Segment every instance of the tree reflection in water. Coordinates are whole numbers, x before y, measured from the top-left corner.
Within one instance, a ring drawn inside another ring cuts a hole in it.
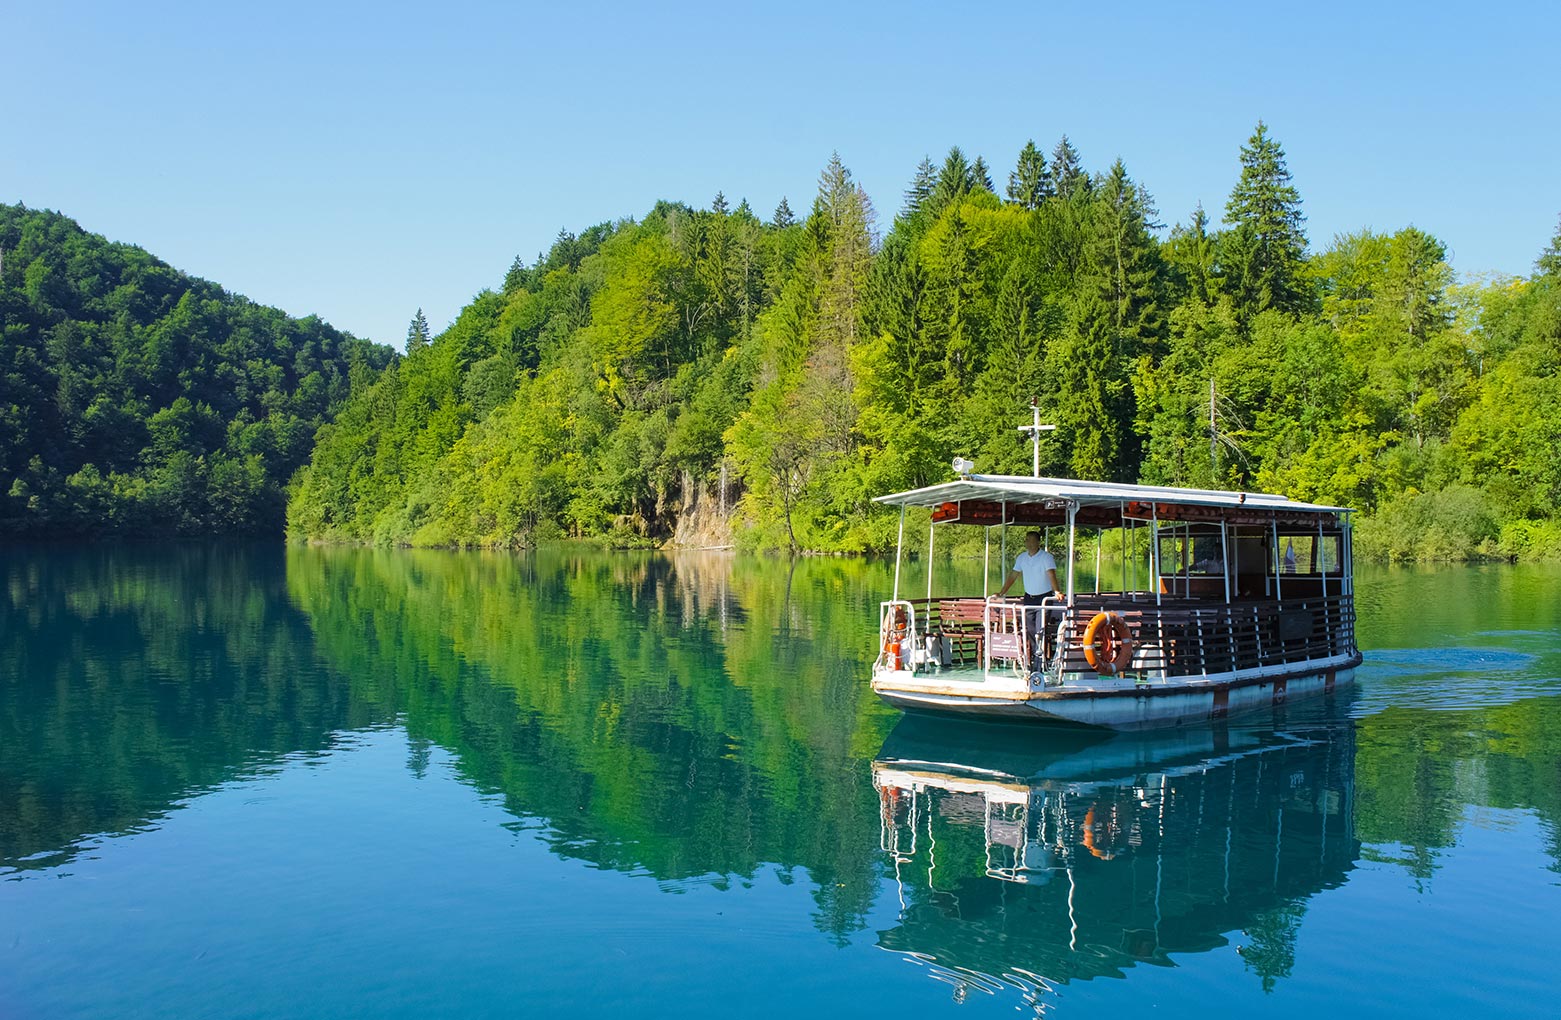
[[[558,855],[678,890],[694,883],[739,889],[766,871],[809,890],[816,930],[841,946],[872,936],[870,917],[898,915],[875,940],[972,994],[1008,982],[1044,1004],[1048,986],[1170,963],[1177,955],[1233,947],[1266,988],[1289,974],[1309,898],[1344,881],[1358,859],[1400,869],[1428,887],[1467,827],[1470,808],[1532,812],[1548,859],[1561,861],[1561,698],[1556,697],[1561,575],[1534,570],[1397,573],[1372,580],[1359,628],[1371,650],[1358,699],[1298,704],[1277,720],[1136,739],[903,720],[871,696],[866,681],[876,603],[891,582],[887,564],[853,560],[640,555],[564,548],[523,555],[233,546],[84,549],[0,549],[0,874],[42,873],[118,836],[151,828],[205,791],[323,756],[365,730],[404,729],[409,774],[432,777],[439,759],[454,779],[497,797],[513,820]],[[1459,649],[1411,624],[1454,580],[1461,587]]]

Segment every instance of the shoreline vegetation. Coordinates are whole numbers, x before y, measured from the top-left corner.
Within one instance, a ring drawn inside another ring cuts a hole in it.
[[[953,455],[972,457],[981,472],[1029,474],[1031,450],[1015,431],[1033,395],[1056,430],[1041,443],[1042,474],[1283,493],[1360,508],[1357,556],[1385,561],[1561,560],[1561,230],[1526,276],[1456,280],[1440,240],[1419,227],[1342,234],[1313,247],[1281,144],[1261,124],[1241,148],[1223,211],[1194,210],[1166,233],[1150,193],[1120,160],[1092,173],[1065,136],[1047,155],[1031,142],[1002,177],[955,147],[939,165],[923,159],[888,226],[837,154],[803,215],[783,199],[768,219],[720,194],[704,209],[663,201],[644,216],[564,232],[529,264],[517,256],[499,288],[480,292],[438,336],[418,311],[400,356],[309,319],[295,320],[173,271],[141,251],[86,234],[65,218],[0,205],[0,414],[0,526],[14,534],[281,533],[295,540],[414,546],[515,548],[572,539],[618,547],[703,547],[857,554],[892,550],[897,516],[872,505],[871,496],[947,479]]]

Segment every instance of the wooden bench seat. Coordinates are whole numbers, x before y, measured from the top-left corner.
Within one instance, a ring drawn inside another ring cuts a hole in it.
[[[983,662],[985,635],[985,600],[963,599],[949,599],[938,602],[939,626],[943,634],[949,639],[954,660],[961,664],[972,663],[979,664]]]

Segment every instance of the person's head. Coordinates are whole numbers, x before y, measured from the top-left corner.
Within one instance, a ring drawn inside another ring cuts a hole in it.
[[[1042,539],[1041,532],[1034,530],[1029,530],[1024,537],[1024,544],[1027,551],[1033,554],[1039,551],[1041,547]]]

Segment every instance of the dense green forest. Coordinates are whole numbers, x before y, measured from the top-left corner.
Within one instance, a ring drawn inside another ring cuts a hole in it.
[[[1561,233],[1539,259],[1532,277],[1456,283],[1442,242],[1419,227],[1341,235],[1314,252],[1282,147],[1262,124],[1241,149],[1220,226],[1200,207],[1163,238],[1152,196],[1120,160],[1092,174],[1065,136],[1048,156],[1029,143],[1001,185],[983,160],[952,149],[940,166],[922,161],[887,232],[838,155],[824,168],[810,211],[797,218],[784,200],[768,221],[719,195],[706,210],[662,202],[646,216],[564,234],[529,267],[517,258],[499,291],[483,291],[440,336],[414,321],[406,356],[353,398],[321,438],[288,508],[294,535],[430,545],[513,545],[560,534],[844,551],[883,549],[893,523],[869,505],[871,495],[945,479],[953,454],[972,456],[982,471],[1027,473],[1029,454],[1013,429],[1032,394],[1058,428],[1043,449],[1043,471],[1091,478],[1275,490],[1363,509],[1362,546],[1377,555],[1408,558],[1561,554]]]
[[[56,213],[0,204],[0,535],[125,534],[278,534],[282,530],[286,483],[311,454],[316,430],[346,398],[354,380],[367,384],[388,364],[393,352],[343,333],[316,318],[296,319],[179,272],[137,247],[109,242]]]

